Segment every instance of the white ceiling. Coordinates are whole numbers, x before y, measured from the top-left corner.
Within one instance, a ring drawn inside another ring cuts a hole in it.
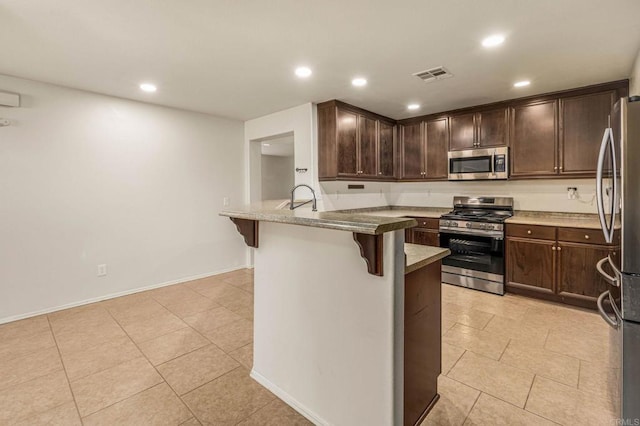
[[[341,0],[163,0],[66,0],[46,1],[0,0],[0,73],[63,85],[80,89],[245,120],[309,102],[317,102],[336,98],[394,118],[400,118],[629,77],[635,55],[640,47],[640,0],[438,0],[391,1]],[[440,65],[447,67],[456,77],[428,85],[410,74]],[[508,36],[504,45],[489,51],[479,45],[482,38],[497,31]],[[293,69],[303,63],[313,68],[312,78],[303,81],[294,77]],[[160,89],[154,95],[140,92],[137,85],[143,81],[154,81]],[[350,79],[357,75],[366,77],[370,83],[364,88],[351,87]],[[529,88],[514,90],[512,82],[527,78],[533,82]],[[408,113],[406,103],[421,102],[422,110]]]

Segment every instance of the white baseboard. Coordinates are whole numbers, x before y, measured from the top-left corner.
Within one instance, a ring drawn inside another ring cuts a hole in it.
[[[331,424],[323,419],[314,412],[308,409],[302,404],[283,390],[271,382],[259,373],[252,369],[250,375],[255,380],[263,386],[273,393],[303,416],[316,425],[321,426],[331,426]]]
[[[248,266],[235,266],[237,267],[227,268],[215,271],[182,278],[161,283],[110,294],[54,307],[46,308],[41,310],[3,318],[0,318],[0,324],[6,323],[63,310],[114,298],[163,287],[182,283],[198,279],[206,278],[212,276],[241,269],[246,269]]]

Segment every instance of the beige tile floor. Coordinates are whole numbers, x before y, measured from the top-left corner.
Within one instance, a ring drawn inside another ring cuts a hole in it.
[[[305,425],[310,423],[248,376],[252,362],[253,278],[251,270],[242,270],[6,324],[0,326],[0,424],[107,425]],[[615,424],[610,406],[617,395],[606,387],[617,374],[607,347],[608,328],[595,313],[508,295],[501,297],[444,285],[443,290],[443,369],[439,382],[440,400],[423,425],[536,425],[540,424],[587,425]]]

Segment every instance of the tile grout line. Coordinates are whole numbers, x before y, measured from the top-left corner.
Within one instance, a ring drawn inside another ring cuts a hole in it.
[[[475,407],[480,397],[483,393],[482,391],[479,391],[479,393],[469,411],[466,415],[462,423],[464,425],[469,417],[471,413]]]
[[[507,344],[504,348],[500,355],[500,356],[497,361],[499,362],[503,359],[502,358],[506,352],[506,351],[510,345],[513,339],[509,338],[509,340]]]
[[[48,325],[54,341],[63,369],[65,376],[67,380],[67,384],[75,406],[77,415],[81,422],[81,424],[85,424],[84,423],[83,419],[79,411],[78,403],[77,403],[75,395],[71,386],[71,381],[69,378],[63,358],[54,332],[50,322],[49,315],[46,315]]]
[[[459,362],[463,357],[466,354],[467,350],[463,348],[460,348],[465,350],[451,367],[445,376],[449,378],[449,373],[451,373]],[[451,379],[454,380],[456,379]],[[461,381],[460,383],[462,383]]]
[[[127,400],[133,396],[150,389],[154,387],[165,382],[174,394],[187,409],[192,415],[194,417],[199,420],[195,415],[189,406],[183,401],[181,397],[170,384],[166,381],[164,377],[147,357],[134,340],[126,333],[126,329],[124,331],[145,360],[146,360],[162,380],[162,383],[159,383],[143,390],[111,405],[114,405],[120,402]],[[120,323],[112,316],[110,312],[108,312],[114,320],[120,327]],[[106,406],[102,409],[107,408]],[[103,409],[96,411],[97,412]]]
[[[523,406],[522,409],[526,411],[526,407],[534,385],[537,377],[538,377],[538,375],[534,373],[534,376],[529,389]]]

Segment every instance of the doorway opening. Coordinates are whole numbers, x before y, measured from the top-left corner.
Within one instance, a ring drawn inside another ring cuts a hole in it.
[[[280,200],[288,198],[291,190],[295,184],[294,139],[293,131],[285,134],[272,136],[251,141],[250,152],[250,177],[251,181],[250,188],[250,201],[255,202],[269,200]]]

